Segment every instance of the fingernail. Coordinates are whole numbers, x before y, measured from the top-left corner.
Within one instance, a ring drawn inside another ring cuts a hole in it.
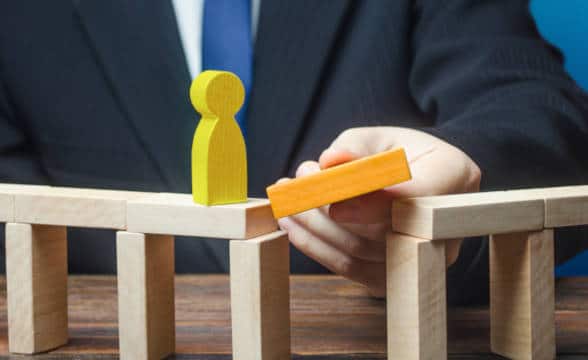
[[[321,157],[326,156],[333,154],[336,154],[337,152],[336,150],[329,148],[328,148],[324,150],[321,154],[319,158],[323,158]]]

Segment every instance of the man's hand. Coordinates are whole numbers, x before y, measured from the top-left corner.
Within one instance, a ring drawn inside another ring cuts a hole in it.
[[[385,235],[391,224],[391,203],[396,198],[446,194],[478,191],[481,177],[480,169],[465,153],[453,146],[431,135],[413,129],[390,127],[351,128],[340,134],[330,147],[323,152],[318,162],[308,161],[301,164],[297,170],[296,177],[301,177],[352,160],[395,148],[405,147],[413,178],[408,182],[318,209],[313,210],[278,220],[280,227],[288,232],[291,243],[301,251],[335,273],[365,285],[373,296],[385,297],[386,292],[385,269]],[[453,264],[458,257],[461,238],[447,242],[447,265]]]

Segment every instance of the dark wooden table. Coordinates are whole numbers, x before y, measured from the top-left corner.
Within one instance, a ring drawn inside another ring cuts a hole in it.
[[[293,276],[291,281],[292,335],[293,359],[385,359],[386,336],[385,302],[369,298],[361,287],[338,277],[328,276]],[[7,356],[7,340],[5,290],[5,279],[0,277],[0,357],[14,359],[118,359],[116,279],[111,276],[71,276],[69,286],[70,341],[67,346],[46,354],[31,356]],[[231,359],[231,337],[228,277],[223,275],[177,276],[176,289],[177,359]],[[563,279],[557,286],[557,331],[558,359],[588,359],[588,278]],[[448,311],[450,359],[502,359],[489,353],[489,321],[487,308],[459,308]]]

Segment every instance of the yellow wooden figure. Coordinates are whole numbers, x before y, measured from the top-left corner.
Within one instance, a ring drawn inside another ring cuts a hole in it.
[[[205,205],[214,205],[243,202],[247,201],[247,163],[245,142],[239,126],[234,117],[244,103],[245,93],[243,84],[235,74],[223,71],[203,71],[193,82],[190,89],[190,96],[192,104],[202,117],[194,135],[192,150],[192,189],[194,202]]]

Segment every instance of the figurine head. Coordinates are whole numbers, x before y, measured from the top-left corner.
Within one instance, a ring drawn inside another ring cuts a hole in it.
[[[190,95],[191,101],[196,110],[203,116],[209,117],[228,118],[233,118],[243,104],[245,96],[245,92],[244,87],[241,81],[235,74],[225,71],[217,71],[210,70],[200,73],[194,80],[190,88]]]

